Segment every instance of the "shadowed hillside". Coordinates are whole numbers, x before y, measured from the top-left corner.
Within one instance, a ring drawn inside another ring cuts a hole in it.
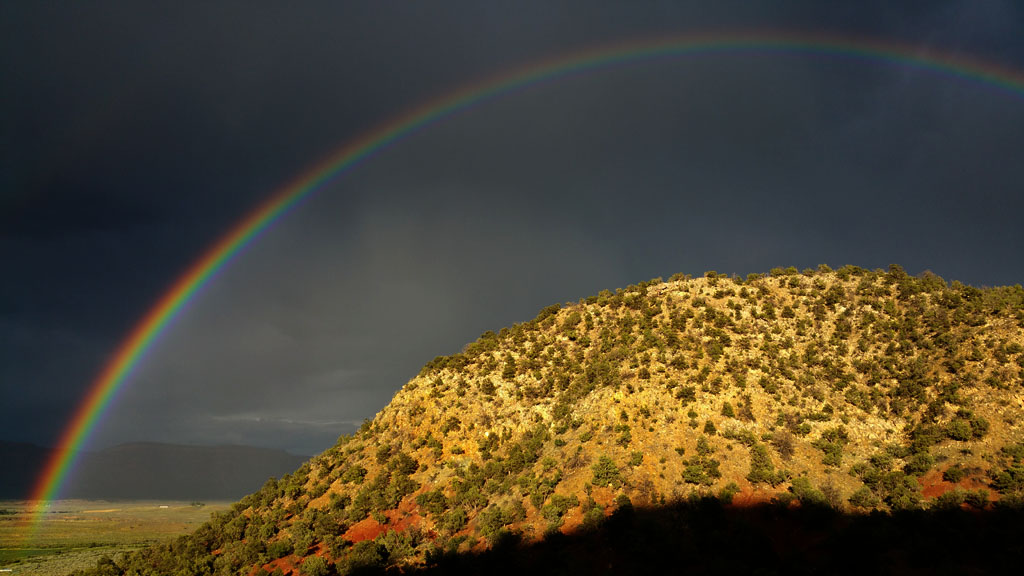
[[[988,569],[1020,552],[1013,544],[974,564],[962,546],[1005,539],[1004,531],[1018,526],[1024,481],[1024,400],[1024,290],[1020,286],[982,289],[945,281],[931,273],[911,277],[896,265],[886,271],[821,267],[817,270],[774,269],[767,275],[659,279],[544,310],[534,320],[482,336],[455,355],[434,359],[371,421],[291,474],[267,484],[191,536],[108,565],[100,573],[332,573],[379,567],[478,570],[540,570],[533,562],[554,557],[546,572],[602,570],[605,562],[643,569],[677,558],[696,572],[849,572],[859,562],[874,562],[894,572],[930,572],[960,565]]]
[[[512,532],[497,539],[491,549],[467,553],[436,552],[429,556],[428,566],[404,572],[419,574],[641,574],[662,573],[709,574],[938,574],[1005,573],[1019,570],[1024,558],[1024,545],[1018,536],[1024,525],[1024,515],[1018,510],[1003,509],[984,512],[949,509],[865,515],[845,515],[827,507],[790,507],[768,504],[746,507],[730,507],[713,498],[643,509],[620,508],[602,523],[566,534],[554,533],[537,542],[525,542]],[[353,574],[399,573],[396,569],[380,568],[387,560],[378,560],[376,564],[354,568]],[[377,554],[385,558],[386,548]]]

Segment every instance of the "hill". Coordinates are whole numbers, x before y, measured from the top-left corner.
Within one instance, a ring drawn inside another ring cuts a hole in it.
[[[851,542],[902,543],[903,551],[873,550],[890,562],[919,557],[921,549],[949,551],[940,540],[920,541],[907,534],[930,534],[923,526],[947,526],[944,537],[967,543],[1005,533],[1024,497],[1024,400],[1024,288],[974,288],[927,273],[912,277],[896,265],[885,271],[821,266],[818,270],[773,269],[768,275],[658,279],[543,310],[534,320],[484,335],[458,353],[431,361],[395,395],[390,404],[359,430],[285,477],[267,484],[191,536],[106,566],[115,573],[239,573],[325,574],[391,566],[405,571],[449,565],[469,553],[498,561],[469,571],[496,571],[561,548],[578,550],[578,565],[561,558],[565,571],[598,559],[609,564],[694,548],[694,530],[719,537],[705,548],[726,555],[731,535],[784,554],[805,554],[804,564],[777,562],[774,567],[811,565]],[[647,545],[625,546],[639,534],[660,534]],[[926,513],[963,514],[935,523],[918,515]],[[1020,553],[1018,544],[996,554]],[[506,549],[532,552],[501,556]]]
[[[83,452],[62,495],[67,498],[121,500],[144,499],[189,500],[234,500],[256,490],[268,479],[293,471],[308,458],[278,450],[246,446],[199,446],[142,442],[122,444],[96,452]],[[29,444],[13,443],[0,443],[0,459],[8,468],[0,482],[0,499],[22,499],[29,493],[39,471],[52,454],[51,450]]]

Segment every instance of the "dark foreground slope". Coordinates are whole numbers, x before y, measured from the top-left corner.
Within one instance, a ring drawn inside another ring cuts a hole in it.
[[[498,539],[490,549],[467,553],[435,553],[427,565],[404,573],[425,574],[710,574],[857,574],[998,574],[1019,571],[1024,561],[1024,543],[1019,537],[1024,514],[1018,509],[1000,509],[984,512],[954,509],[846,516],[826,507],[795,508],[765,504],[749,507],[725,506],[715,498],[651,508],[620,508],[599,525],[582,527],[569,534],[555,533],[538,542],[524,542],[510,533]],[[384,551],[352,574],[386,574]]]
[[[1019,509],[1024,489],[1024,288],[977,289],[927,274],[914,278],[897,266],[873,272],[850,266],[836,271],[779,269],[766,276],[659,279],[544,310],[534,320],[482,336],[459,353],[429,362],[371,422],[280,481],[272,481],[186,539],[134,555],[104,568],[113,574],[343,573],[361,569],[567,572],[645,570],[651,562],[702,572],[850,572],[868,562],[895,573],[974,569],[984,572],[1019,558],[1019,547],[1006,539],[1020,527]]]

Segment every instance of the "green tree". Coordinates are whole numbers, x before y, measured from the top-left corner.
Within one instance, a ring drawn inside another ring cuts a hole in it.
[[[593,476],[591,483],[595,486],[605,486],[614,488],[620,486],[622,482],[619,469],[611,458],[607,456],[601,456],[598,461],[592,467]]]
[[[923,452],[912,455],[904,468],[905,473],[912,476],[921,476],[928,472],[934,465],[934,458],[926,452]]]
[[[815,506],[822,507],[830,505],[823,491],[814,488],[807,477],[801,476],[793,479],[789,490],[800,502],[804,506]]]
[[[746,477],[748,481],[755,484],[762,483],[767,483],[774,487],[785,480],[785,475],[781,473],[776,472],[767,448],[762,444],[758,443],[751,446],[751,464],[750,471]]]
[[[740,487],[734,482],[730,482],[718,492],[718,499],[725,504],[731,504],[735,495],[741,492]]]
[[[358,465],[347,467],[342,474],[340,480],[345,483],[349,483],[362,484],[367,473],[367,469]]]
[[[329,573],[327,562],[322,558],[318,556],[312,556],[304,560],[300,568],[300,573],[304,576],[327,576]]]
[[[387,558],[387,550],[385,546],[373,540],[364,540],[353,545],[348,555],[343,559],[337,563],[337,570],[344,575],[355,570],[379,567],[383,566]]]
[[[513,380],[517,373],[517,365],[514,357],[510,354],[508,354],[505,361],[505,365],[502,372],[502,378],[506,380]]]
[[[788,462],[792,457],[795,451],[794,445],[795,441],[793,434],[788,430],[783,428],[777,430],[773,433],[770,441],[773,447],[785,463]]]
[[[448,501],[441,489],[437,489],[422,493],[416,497],[416,502],[421,508],[431,514],[437,516],[445,512],[448,507]]]
[[[630,460],[630,464],[633,468],[641,465],[643,461],[644,456],[643,452],[632,452]]]
[[[875,507],[879,504],[879,500],[867,486],[862,486],[849,497],[848,501],[853,506],[865,509],[871,509]]]
[[[453,508],[443,513],[438,524],[441,529],[450,534],[453,534],[463,529],[468,521],[468,516],[465,510],[461,508]]]

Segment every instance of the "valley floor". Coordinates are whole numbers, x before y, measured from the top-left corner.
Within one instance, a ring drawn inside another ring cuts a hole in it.
[[[0,501],[0,574],[35,576],[65,575],[76,569],[94,568],[103,555],[113,557],[158,541],[165,540],[190,532],[207,520],[211,513],[229,508],[230,502],[128,501],[61,500],[53,503],[44,515],[36,536],[30,542],[25,539],[30,503],[23,501]]]

